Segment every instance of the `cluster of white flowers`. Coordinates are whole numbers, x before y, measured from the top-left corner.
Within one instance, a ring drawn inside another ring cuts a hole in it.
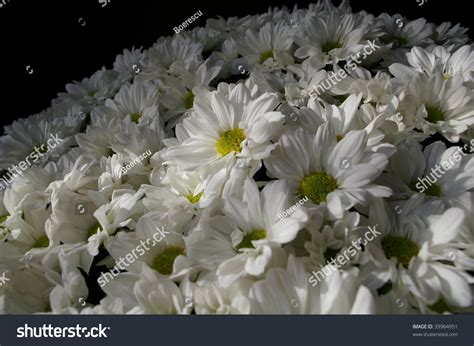
[[[103,68],[82,81],[68,84],[49,109],[6,127],[0,143],[0,167],[5,170],[25,158],[54,132],[64,140],[0,192],[0,271],[9,280],[0,286],[0,311],[6,313],[161,314],[248,314],[449,313],[473,311],[474,229],[474,154],[474,46],[468,43],[465,28],[447,22],[438,26],[421,19],[412,21],[399,15],[354,13],[346,2],[337,7],[325,0],[304,9],[271,9],[266,13],[242,18],[208,19],[204,28],[195,26],[170,37],[161,37],[151,48],[126,50],[117,57],[112,69]],[[379,234],[337,268],[327,267],[375,225]],[[353,65],[342,79],[315,97],[317,85],[335,75],[349,61]],[[161,228],[167,235],[154,247],[141,246]],[[121,268],[102,288],[97,279],[112,268]],[[354,58],[370,43],[377,49],[359,63]],[[311,273],[327,269],[328,275],[316,285],[310,284]],[[285,217],[278,217],[303,198],[307,199]],[[122,168],[131,162],[138,163],[122,174]],[[152,156],[137,161],[149,149]],[[119,267],[125,257],[130,265]],[[432,174],[442,165],[442,174]]]

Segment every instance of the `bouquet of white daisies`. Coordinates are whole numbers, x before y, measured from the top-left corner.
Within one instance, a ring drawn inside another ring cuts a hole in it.
[[[302,9],[270,9],[265,14],[235,18],[208,19],[204,28],[194,23],[174,36],[160,38],[151,48],[126,50],[117,57],[112,69],[102,68],[87,79],[69,84],[47,110],[7,126],[0,140],[1,195],[0,212],[0,309],[1,313],[110,314],[366,314],[454,313],[473,311],[474,231],[474,46],[468,43],[465,28],[447,22],[438,26],[421,19],[411,21],[399,15],[353,13],[345,1],[338,8],[326,0]]]

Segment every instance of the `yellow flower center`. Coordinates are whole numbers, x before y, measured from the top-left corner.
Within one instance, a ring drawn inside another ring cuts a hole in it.
[[[186,196],[189,202],[193,204],[198,202],[203,194],[203,191],[202,191],[195,195],[191,192]]]
[[[418,255],[419,249],[418,245],[412,241],[406,238],[398,236],[387,236],[381,241],[383,251],[388,259],[395,257],[398,263],[403,265],[406,268],[408,268],[409,263],[412,258]]]
[[[333,177],[328,174],[324,172],[317,172],[305,177],[300,184],[300,194],[307,197],[312,200],[316,204],[318,204],[326,201],[327,195],[337,189],[337,181]]]
[[[257,229],[245,234],[241,242],[237,247],[237,249],[246,248],[254,248],[252,241],[260,240],[265,238],[267,234],[265,230],[261,229]]]
[[[427,118],[426,118],[428,122],[435,124],[439,121],[444,121],[445,118],[444,113],[439,107],[435,106],[425,106],[427,113]]]
[[[273,53],[273,51],[271,50],[265,52],[260,55],[259,61],[261,64],[265,62],[268,58],[274,58]]]
[[[184,101],[186,109],[189,109],[193,107],[194,101],[194,95],[192,91],[190,90],[185,94]]]
[[[132,114],[131,115],[131,119],[134,123],[138,123],[140,118],[141,118],[141,114],[136,112]]]
[[[321,46],[321,50],[325,53],[329,53],[331,50],[339,48],[341,48],[344,46],[339,42],[334,42],[328,41],[330,42],[326,42]]]
[[[234,128],[236,129],[229,130],[223,133],[216,142],[216,145],[215,145],[217,153],[222,156],[225,156],[231,152],[238,152],[242,151],[240,145],[245,139],[245,131],[239,128]]]
[[[44,234],[38,238],[33,245],[32,248],[45,248],[49,246],[49,239],[47,235],[45,234]]]
[[[169,247],[162,252],[155,258],[153,262],[152,267],[154,269],[158,272],[164,275],[170,275],[173,271],[173,265],[176,258],[181,255],[185,255],[184,249],[179,247]]]

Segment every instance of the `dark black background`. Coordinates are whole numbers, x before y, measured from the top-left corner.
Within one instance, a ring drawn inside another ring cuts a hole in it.
[[[117,54],[121,53],[124,48],[139,47],[149,47],[161,36],[174,35],[173,27],[180,24],[196,11],[200,10],[204,14],[192,25],[203,26],[207,18],[236,16],[265,12],[269,6],[286,6],[292,8],[296,3],[302,8],[313,1],[306,0],[248,0],[211,2],[201,0],[192,2],[152,0],[112,0],[104,7],[96,0],[42,0],[9,0],[0,10],[0,66],[1,72],[0,123],[2,127],[17,119],[37,113],[46,108],[67,83],[88,77],[103,66],[111,68]],[[411,19],[425,17],[429,21],[439,24],[445,21],[460,22],[465,27],[471,27],[471,14],[464,0],[452,0],[448,3],[437,0],[430,0],[421,6],[414,0],[383,1],[353,0],[351,3],[353,10],[363,10],[375,14],[386,12],[392,14],[399,13]],[[33,74],[29,74],[25,69],[29,64],[33,69]],[[87,23],[81,27],[80,17]]]

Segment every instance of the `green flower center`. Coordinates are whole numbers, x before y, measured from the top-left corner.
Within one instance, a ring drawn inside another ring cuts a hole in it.
[[[337,142],[340,142],[344,137],[345,136],[341,135],[337,134],[336,137]]]
[[[435,183],[431,183],[423,192],[424,194],[428,196],[437,197],[442,197],[442,191],[441,186]],[[415,185],[419,182],[417,181],[416,181],[410,184],[411,191],[412,190],[421,193],[422,189],[418,189]]]
[[[427,189],[425,190],[425,194],[429,196],[436,197],[441,197],[442,195],[442,190],[441,188],[438,184],[434,183],[430,185],[429,185]]]
[[[312,200],[316,204],[318,204],[326,201],[327,195],[337,189],[337,181],[333,177],[328,174],[324,172],[317,172],[305,177],[301,182],[299,190],[301,195],[305,196]]]
[[[334,95],[336,96],[332,96],[334,100],[336,105],[340,106],[348,97],[348,95]]]
[[[324,251],[324,256],[327,262],[328,263],[335,259],[338,254],[340,250],[341,249],[337,249],[327,248],[325,252]]]
[[[49,149],[47,145],[42,145],[38,147],[38,152],[43,154],[48,152],[48,148]]]
[[[444,118],[444,113],[442,110],[435,106],[425,106],[427,113],[427,118],[426,118],[428,122],[435,124],[439,121],[444,121],[445,117]]]
[[[450,308],[442,298],[440,298],[433,304],[428,306],[429,309],[440,314],[444,313],[445,312],[451,312],[451,310]]]
[[[398,236],[387,236],[381,242],[383,250],[387,258],[396,257],[397,261],[401,264],[406,268],[408,268],[409,263],[412,258],[418,255],[419,249],[418,245],[412,241],[406,238]]]
[[[245,131],[239,128],[234,129],[230,130],[223,133],[216,142],[216,150],[221,156],[225,156],[231,152],[240,152],[241,150],[240,144],[245,140]]]
[[[114,155],[115,153],[112,148],[111,149],[110,147],[106,149],[106,153],[105,155],[106,157],[110,157]]]
[[[265,52],[260,55],[259,61],[261,64],[265,62],[268,58],[274,58],[273,53],[273,51],[271,50]]]
[[[131,119],[134,123],[138,123],[140,118],[141,118],[141,114],[136,112],[132,114],[131,115]]]
[[[321,50],[325,53],[329,53],[331,50],[339,48],[342,48],[343,46],[340,42],[328,41],[330,42],[326,42],[321,46]]]
[[[49,246],[49,239],[47,235],[45,234],[44,234],[36,240],[32,247],[33,248],[45,248]]]
[[[408,39],[404,37],[394,37],[393,40],[397,42],[398,42],[399,46],[407,46],[409,43]]]
[[[237,249],[246,248],[254,248],[252,241],[260,240],[265,238],[267,234],[265,230],[263,229],[257,229],[245,234],[241,242],[237,247]]]
[[[189,202],[193,204],[198,202],[203,194],[203,191],[201,191],[201,192],[195,195],[194,194],[190,192],[186,197],[187,198]]]
[[[181,255],[185,255],[184,249],[179,247],[171,247],[166,249],[155,258],[152,264],[152,268],[158,272],[164,275],[170,275],[173,271],[173,265],[176,258]]]
[[[447,73],[443,73],[443,79],[445,80],[449,80],[451,78],[450,74]]]
[[[101,228],[99,223],[97,222],[90,227],[87,232],[87,236],[88,238],[96,234],[99,230]]]
[[[187,92],[184,97],[184,101],[186,109],[189,109],[193,107],[194,101],[194,95],[192,91],[191,90]]]

